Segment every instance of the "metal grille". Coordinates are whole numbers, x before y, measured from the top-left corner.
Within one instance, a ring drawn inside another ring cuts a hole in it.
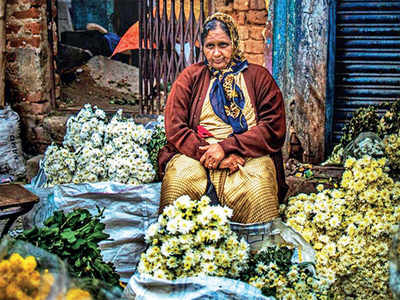
[[[210,11],[210,1],[198,0],[182,1],[168,0],[141,0],[139,5],[140,13],[139,55],[140,75],[139,81],[140,97],[140,109],[142,113],[155,113],[159,114],[163,111],[169,88],[172,83],[180,72],[187,66],[198,61],[202,60],[200,32],[202,26],[205,18],[205,11]],[[185,16],[185,5],[188,9],[188,12]],[[195,16],[195,4],[197,8],[197,16]]]
[[[353,113],[357,108],[369,105],[377,105],[384,102],[394,101],[400,98],[400,1],[362,1],[347,0],[338,2],[336,12],[336,47],[334,119],[333,137],[335,143],[339,141],[341,132],[346,120],[350,119]]]

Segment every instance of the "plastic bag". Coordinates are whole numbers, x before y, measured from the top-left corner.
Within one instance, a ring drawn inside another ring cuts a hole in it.
[[[56,256],[42,249],[25,242],[19,241],[14,241],[4,237],[0,245],[0,261],[6,259],[14,253],[18,254],[23,258],[30,256],[34,257],[37,263],[35,270],[38,270],[41,274],[41,287],[46,284],[50,284],[50,287],[46,293],[48,295],[46,299],[50,300],[55,299],[61,294],[61,295],[66,293],[68,285],[68,278],[66,268],[63,262]],[[20,272],[25,272],[25,269],[21,268]],[[46,278],[47,280],[42,280]]]
[[[290,245],[296,248],[294,257],[292,258],[292,262],[295,263],[309,262],[315,264],[315,251],[310,244],[305,241],[303,237],[289,226],[282,222],[280,218],[278,218],[266,224],[244,224],[231,222],[231,229],[237,234],[239,238],[244,238],[249,244],[252,252],[256,252],[265,246],[278,245]]]
[[[242,281],[219,277],[213,277],[209,276],[201,277],[190,277],[178,279],[173,281],[142,277],[136,273],[130,280],[124,292],[124,299],[146,299],[150,300],[155,299],[183,299],[188,300],[193,299],[203,299],[240,300],[244,299],[265,300],[273,300],[273,297],[265,297],[260,290]]]
[[[368,155],[375,158],[381,157],[385,154],[383,141],[380,139],[378,135],[372,132],[363,132],[358,135],[356,139],[347,145],[344,150],[344,162],[347,158],[352,157],[359,159],[363,157],[361,156]]]
[[[25,185],[24,187],[39,197],[40,201],[34,205],[32,209],[22,217],[23,223],[23,227],[25,230],[36,226],[40,227],[43,226],[43,222],[50,217],[51,217],[56,209],[56,206],[54,200],[54,193],[53,188],[44,188],[36,187],[30,184],[31,185]]]
[[[4,110],[0,110],[0,174],[11,175],[17,177],[22,177],[25,173],[26,169],[25,164],[22,153],[22,149],[20,136],[19,121],[20,119],[17,113],[8,106],[6,106]]]

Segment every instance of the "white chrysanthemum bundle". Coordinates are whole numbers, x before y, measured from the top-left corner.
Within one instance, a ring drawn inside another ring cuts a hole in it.
[[[147,144],[151,141],[152,130],[145,129],[143,125],[135,124],[133,120],[124,118],[120,109],[108,123],[104,111],[87,103],[77,115],[70,118],[67,123],[67,131],[63,141],[64,148],[53,145],[48,148],[45,153],[44,170],[48,179],[48,185],[71,183],[110,181],[133,184],[149,183],[154,180],[156,173],[151,163],[147,149]]]
[[[146,233],[146,240],[150,247],[142,254],[138,269],[141,274],[148,275],[158,278],[172,280],[184,277],[205,275],[237,278],[241,270],[246,266],[249,255],[249,246],[245,240],[239,241],[235,233],[231,231],[228,221],[232,214],[232,210],[226,207],[209,205],[210,199],[205,195],[199,200],[191,200],[189,196],[181,196],[171,205],[167,206],[159,217],[158,222],[151,225]]]
[[[362,159],[356,160],[352,158],[348,159],[345,164],[345,171],[339,188],[323,190],[323,186],[318,187],[320,193],[307,195],[301,194],[290,199],[286,212],[287,223],[301,234],[316,249],[317,271],[331,280],[337,279],[332,286],[331,291],[337,299],[386,299],[390,293],[389,285],[388,252],[391,242],[391,238],[396,226],[400,221],[400,183],[392,180],[388,175],[385,167],[386,158],[376,160],[364,155]]]

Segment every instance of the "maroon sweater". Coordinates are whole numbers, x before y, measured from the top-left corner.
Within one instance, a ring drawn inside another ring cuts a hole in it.
[[[255,110],[257,125],[240,134],[235,134],[219,142],[226,154],[237,153],[245,157],[258,157],[269,154],[274,161],[277,172],[280,202],[282,201],[287,189],[285,182],[281,149],[285,139],[286,128],[284,104],[280,90],[268,70],[261,66],[250,63],[247,69],[243,73],[250,99]],[[199,146],[209,145],[204,139],[199,137],[196,131],[199,121],[202,108],[211,79],[210,73],[206,65],[201,62],[185,68],[180,74],[173,85],[166,104],[165,115],[165,125],[168,144],[159,152],[159,168],[160,176],[163,177],[167,162],[177,153],[181,153],[199,161],[204,152],[199,150]]]

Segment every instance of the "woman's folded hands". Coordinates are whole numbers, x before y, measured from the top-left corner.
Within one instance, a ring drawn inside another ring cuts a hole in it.
[[[235,172],[239,169],[239,165],[243,166],[245,163],[245,159],[241,156],[237,154],[232,153],[225,157],[225,153],[222,147],[218,144],[210,144],[212,145],[202,146],[198,148],[202,151],[206,151],[200,159],[200,163],[205,167],[209,169],[229,169],[229,175]]]
[[[222,160],[219,166],[219,169],[229,169],[229,174],[231,174],[239,170],[239,165],[244,166],[245,162],[245,159],[239,155],[237,154],[231,154],[226,157],[226,158]]]

